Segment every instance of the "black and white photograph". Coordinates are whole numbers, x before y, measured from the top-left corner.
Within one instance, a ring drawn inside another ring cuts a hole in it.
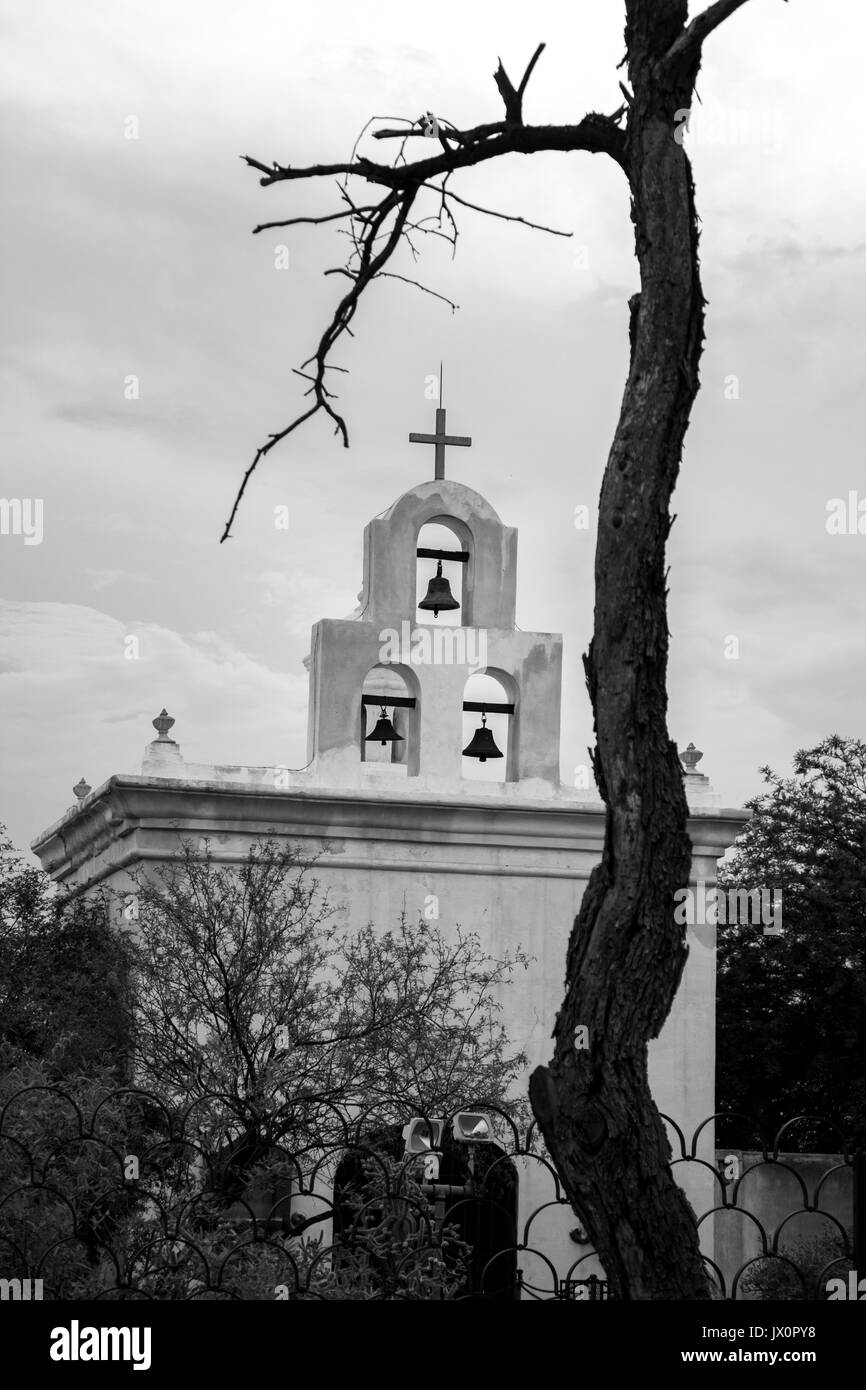
[[[86,1375],[94,1361],[152,1375],[249,1373],[245,1352],[309,1330],[303,1303],[588,1303],[543,1335],[580,1342],[574,1372],[736,1362],[835,1369],[857,1316],[815,1305],[866,1300],[866,178],[854,57],[866,43],[860,0],[543,0],[528,6],[205,0],[0,0],[4,164],[0,653],[0,1322],[24,1374]],[[338,1315],[322,1329],[357,1374],[358,1326]],[[445,1375],[469,1354],[470,1325],[437,1341]],[[535,1331],[525,1364],[542,1372],[549,1356]],[[405,1349],[415,1326],[380,1315]],[[504,1357],[515,1325],[491,1338]]]

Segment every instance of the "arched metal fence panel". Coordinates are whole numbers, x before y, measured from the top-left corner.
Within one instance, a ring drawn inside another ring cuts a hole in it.
[[[465,1138],[458,1125],[426,1153],[405,1155],[399,1124],[377,1125],[376,1135],[365,1134],[357,1113],[329,1113],[326,1144],[305,1132],[300,1145],[274,1144],[246,1170],[235,1192],[225,1178],[244,1151],[238,1136],[204,1137],[194,1107],[171,1113],[157,1096],[127,1086],[101,1098],[90,1115],[60,1086],[21,1089],[0,1110],[0,1297],[70,1300],[481,1300],[604,1301],[612,1297],[596,1254],[567,1201],[534,1125],[522,1128],[510,1114],[490,1111],[484,1142]],[[680,1182],[688,1169],[708,1199],[695,1218],[718,1299],[827,1298],[857,1270],[866,1270],[866,1163],[862,1149],[839,1133],[838,1156],[783,1153],[781,1142],[802,1117],[769,1136],[745,1116],[755,1149],[707,1155],[713,1115],[688,1134],[668,1116],[672,1169]],[[790,1185],[794,1203],[781,1212],[778,1183],[768,1197],[768,1175]],[[803,1220],[822,1223],[811,1236],[795,1229]],[[733,1240],[720,1223],[742,1222]],[[526,1191],[543,1196],[529,1207]]]

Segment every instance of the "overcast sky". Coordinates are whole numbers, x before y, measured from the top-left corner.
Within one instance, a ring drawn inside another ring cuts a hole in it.
[[[431,450],[407,443],[408,431],[433,429],[426,382],[444,358],[449,429],[473,436],[472,450],[451,450],[448,473],[481,492],[519,533],[518,624],[565,635],[562,777],[585,761],[592,723],[579,660],[591,635],[594,515],[627,367],[627,298],[638,287],[624,177],[603,155],[518,156],[454,177],[453,188],[471,199],[573,232],[566,241],[462,211],[457,259],[431,237],[414,274],[461,306],[458,312],[395,280],[374,286],[334,359],[352,372],[339,382],[352,440],[346,451],[318,419],[271,454],[254,477],[229,544],[217,544],[241,474],[259,441],[298,411],[303,385],[291,372],[314,348],[342,282],[320,274],[346,252],[334,226],[250,236],[256,222],[337,206],[332,184],[261,187],[239,154],[301,165],[345,158],[370,115],[415,117],[429,109],[461,126],[500,118],[492,74],[498,54],[516,79],[540,39],[548,45],[529,86],[527,120],[564,121],[621,104],[622,7],[618,0],[536,0],[532,6],[334,2],[303,7],[274,0],[33,0],[2,6],[4,164],[3,496],[44,499],[43,543],[0,536],[4,576],[0,673],[4,821],[22,846],[63,813],[82,774],[94,787],[114,772],[138,772],[152,717],[166,704],[190,761],[304,764],[307,680],[302,664],[314,621],[351,612],[360,586],[363,524],[432,472]],[[708,41],[691,133],[708,312],[701,390],[688,434],[671,543],[671,733],[705,750],[702,767],[729,806],[758,791],[760,764],[788,771],[794,751],[832,733],[864,736],[866,535],[828,535],[827,502],[855,491],[865,501],[866,170],[858,83],[845,75],[866,40],[866,11],[860,0],[752,0]],[[593,519],[588,532],[574,529],[575,507],[587,504]],[[289,531],[274,530],[276,505],[289,505]],[[126,637],[139,637],[140,660],[124,659]],[[275,246],[289,244],[289,269],[276,269]],[[139,379],[139,400],[124,399],[130,376]]]

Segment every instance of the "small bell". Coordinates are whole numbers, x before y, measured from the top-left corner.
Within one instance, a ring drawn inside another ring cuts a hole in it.
[[[381,706],[381,714],[372,732],[366,736],[365,742],[379,742],[383,747],[390,743],[398,741],[403,741],[403,737],[396,732],[391,721],[387,716],[385,704]]]
[[[463,751],[464,756],[476,758],[483,764],[488,758],[500,758],[504,756],[495,743],[492,732],[486,727],[487,713],[482,711],[482,726],[476,730],[470,743]]]
[[[430,579],[426,596],[418,604],[418,609],[433,612],[434,617],[438,616],[439,611],[452,611],[460,608],[460,604],[452,595],[448,579],[442,577],[442,563],[441,558],[437,563],[437,571],[436,576]]]

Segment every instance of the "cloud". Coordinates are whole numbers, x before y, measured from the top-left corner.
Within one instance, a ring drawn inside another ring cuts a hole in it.
[[[151,584],[155,582],[153,576],[148,575],[141,571],[130,571],[123,569],[102,569],[84,568],[82,572],[87,578],[92,589],[97,592],[120,583],[135,582]]]
[[[161,402],[158,410],[147,410],[136,401],[123,406],[106,406],[97,402],[61,403],[47,411],[49,418],[94,431],[109,431],[134,432],[160,439],[175,441],[182,435],[199,435],[200,422],[192,410],[174,402]]]
[[[261,602],[268,607],[285,609],[286,613],[286,630],[292,636],[308,638],[313,623],[324,617],[352,617],[357,607],[344,586],[323,584],[320,577],[298,573],[296,566],[291,573],[277,570],[266,571],[250,577],[250,582],[261,587]]]
[[[23,846],[59,818],[72,801],[71,788],[82,774],[95,787],[115,773],[138,773],[144,746],[155,736],[149,722],[165,704],[177,721],[174,732],[188,761],[268,765],[287,762],[297,766],[305,761],[307,677],[281,674],[254,660],[217,633],[203,632],[186,635],[155,624],[123,622],[84,605],[0,601],[0,701],[5,712],[0,732],[0,754],[7,788],[15,787],[15,795],[0,810],[16,842]],[[125,640],[131,633],[139,639],[139,657],[125,658]]]

